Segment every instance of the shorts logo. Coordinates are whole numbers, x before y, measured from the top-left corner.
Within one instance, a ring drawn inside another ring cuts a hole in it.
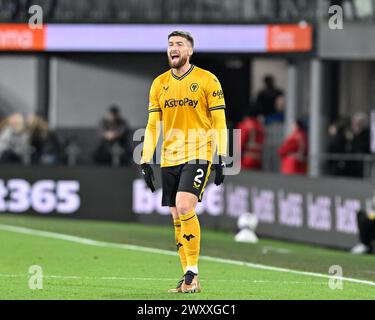
[[[177,247],[177,251],[179,251],[179,248],[183,246],[181,243],[177,243],[176,246]]]
[[[190,87],[190,90],[193,92],[197,92],[197,91],[199,87],[200,86],[196,83],[192,83]]]
[[[191,234],[188,235],[184,234],[183,237],[184,238],[188,241],[189,241],[194,238],[195,238],[195,236]]]

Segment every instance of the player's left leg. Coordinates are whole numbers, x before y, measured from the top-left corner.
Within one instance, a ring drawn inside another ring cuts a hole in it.
[[[178,192],[176,198],[176,207],[180,217],[181,225],[182,242],[184,249],[187,263],[184,281],[181,286],[182,292],[200,292],[201,290],[198,278],[198,262],[200,250],[200,224],[197,216],[195,210],[198,201],[198,197],[192,193],[184,192]]]
[[[201,233],[199,221],[195,211],[198,201],[201,201],[204,188],[207,182],[210,171],[210,163],[204,164],[185,164],[181,172],[180,180],[178,190],[176,197],[176,207],[180,218],[181,224],[182,243],[184,248],[187,263],[184,283],[183,283],[181,288],[183,292],[200,292],[201,289],[198,278],[198,264],[200,249],[200,243]]]

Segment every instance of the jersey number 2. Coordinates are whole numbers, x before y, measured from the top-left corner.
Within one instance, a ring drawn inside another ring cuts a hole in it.
[[[199,173],[195,176],[194,181],[200,184],[202,183],[202,180],[201,179],[204,175],[204,170],[200,168],[198,170],[197,168],[197,173]]]

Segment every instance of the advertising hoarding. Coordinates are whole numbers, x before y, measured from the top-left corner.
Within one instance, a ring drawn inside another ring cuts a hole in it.
[[[9,51],[85,52],[89,51],[102,52],[166,52],[167,35],[174,30],[188,30],[194,36],[196,45],[195,50],[199,52],[214,52],[265,53],[310,52],[313,48],[313,31],[312,26],[307,24],[293,25],[155,25],[133,24],[45,24],[43,29],[30,29],[27,24],[0,24],[0,51]]]
[[[256,173],[242,170],[240,175],[226,177],[224,185],[216,186],[210,180],[205,189],[203,200],[197,207],[197,213],[200,218],[202,228],[207,228],[228,231],[233,233],[237,232],[237,219],[243,212],[253,212],[259,217],[259,224],[256,231],[258,235],[301,242],[348,249],[358,242],[357,211],[361,208],[368,211],[371,209],[371,199],[374,187],[370,182],[353,179],[318,178],[314,179],[300,176],[284,176],[276,174]],[[161,207],[161,198],[162,194],[159,169],[155,169],[156,184],[156,192],[152,193],[146,186],[138,171],[133,168],[77,167],[31,167],[1,166],[0,171],[0,213],[24,214],[48,217],[61,217],[115,221],[151,223],[171,225],[172,219],[168,207]]]

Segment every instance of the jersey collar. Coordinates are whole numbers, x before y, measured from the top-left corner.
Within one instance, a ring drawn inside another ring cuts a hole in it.
[[[183,75],[179,77],[174,74],[172,70],[171,68],[171,73],[173,77],[177,80],[181,80],[189,75],[192,71],[194,67],[194,65],[191,65],[191,66],[188,71],[183,74]]]

